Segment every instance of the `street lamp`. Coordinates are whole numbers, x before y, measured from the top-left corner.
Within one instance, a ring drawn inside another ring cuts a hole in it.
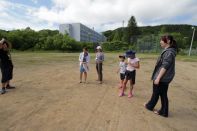
[[[191,43],[189,51],[189,55],[188,53],[189,57],[191,54],[192,46],[194,37],[195,31],[195,27],[192,27],[193,31],[193,33]]]

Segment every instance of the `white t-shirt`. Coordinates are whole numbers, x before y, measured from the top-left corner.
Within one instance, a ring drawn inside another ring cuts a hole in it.
[[[125,74],[127,65],[126,64],[126,63],[121,61],[119,64],[120,70],[121,75],[122,74]]]
[[[137,69],[135,68],[129,64],[129,63],[133,64],[139,62],[140,61],[139,58],[136,58],[132,59],[128,58],[128,64],[126,70],[131,71],[133,71]]]

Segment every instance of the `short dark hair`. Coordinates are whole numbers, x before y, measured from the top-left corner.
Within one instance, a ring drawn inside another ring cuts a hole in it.
[[[88,48],[86,47],[82,48],[86,51],[88,51]]]
[[[119,58],[121,58],[125,59],[125,56],[121,55],[119,55]]]

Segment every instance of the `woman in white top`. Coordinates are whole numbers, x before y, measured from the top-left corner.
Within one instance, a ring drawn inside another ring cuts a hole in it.
[[[82,53],[81,52],[79,56],[80,68],[80,83],[82,83],[82,78],[84,73],[84,81],[86,84],[87,77],[87,73],[89,69],[88,64],[90,60],[90,58],[87,48],[85,48],[87,47],[83,48],[83,52]]]
[[[133,88],[135,84],[136,68],[137,70],[140,66],[139,61],[140,61],[139,59],[135,57],[135,52],[131,51],[127,51],[126,53],[126,57],[128,58],[126,71],[125,74],[125,78],[122,89],[119,95],[120,97],[123,96],[124,96],[124,91],[126,87],[127,82],[130,81],[130,89],[128,94],[128,98],[131,98],[133,95]]]

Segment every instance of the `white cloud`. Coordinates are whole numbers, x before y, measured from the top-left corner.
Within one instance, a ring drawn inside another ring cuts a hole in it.
[[[56,29],[53,24],[52,26],[51,23],[52,22],[48,22],[33,16],[32,13],[33,12],[37,10],[36,8],[29,6],[21,4],[13,3],[6,1],[2,0],[1,2],[0,0],[0,5],[2,5],[2,7],[0,9],[1,18],[0,21],[0,29],[10,30],[13,29],[20,29],[28,27],[30,27],[36,30],[40,30],[45,28]]]
[[[8,19],[13,23],[8,27],[20,28],[28,25],[33,28],[39,29],[43,28],[58,29],[58,25],[62,23],[80,22],[90,27],[94,27],[96,31],[101,31],[118,28],[118,27],[122,26],[122,21],[124,20],[126,25],[128,20],[132,14],[135,16],[137,21],[140,26],[148,25],[177,23],[178,24],[197,24],[197,1],[195,0],[133,0],[51,0],[51,7],[46,6],[42,6],[37,8],[32,6],[28,6],[20,4],[11,3],[4,0],[0,0],[0,5],[4,4],[2,8],[0,8],[0,13],[4,15],[5,22],[7,18],[6,13],[12,17]],[[21,10],[26,13],[22,14],[18,13],[17,17],[17,12],[13,13],[16,10]],[[0,29],[3,23],[6,27],[6,24],[0,19]],[[6,7],[6,3],[10,8],[11,12]],[[39,0],[32,0],[33,2],[37,3]]]
[[[195,15],[195,12],[197,12],[197,2],[194,0],[174,0],[173,2],[170,0],[52,0],[54,5],[52,8],[42,7],[32,14],[40,19],[41,19],[55,23],[81,22],[89,26],[93,26],[98,27],[95,29],[102,30],[120,27],[122,20],[128,21],[129,17],[132,15],[136,16],[137,22],[138,20],[139,25],[148,25],[146,24],[152,25],[155,23],[163,23],[165,22],[170,23],[169,19],[170,20],[178,16],[184,15],[188,15],[190,14]],[[187,24],[196,24],[194,20]],[[184,21],[187,22],[187,20]]]
[[[38,0],[30,0],[35,4],[39,3],[38,2]]]

